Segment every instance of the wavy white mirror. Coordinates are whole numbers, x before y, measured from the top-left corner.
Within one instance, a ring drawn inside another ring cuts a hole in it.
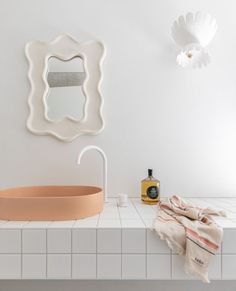
[[[102,115],[102,108],[103,102],[100,90],[100,85],[102,78],[101,69],[101,65],[104,55],[104,46],[98,41],[92,41],[81,43],[70,36],[63,34],[50,43],[45,43],[37,41],[29,42],[26,46],[26,55],[29,62],[29,78],[31,85],[31,90],[28,101],[29,101],[30,113],[27,123],[28,128],[32,133],[43,135],[49,134],[54,136],[63,141],[70,141],[83,134],[98,134],[104,127],[104,121]]]

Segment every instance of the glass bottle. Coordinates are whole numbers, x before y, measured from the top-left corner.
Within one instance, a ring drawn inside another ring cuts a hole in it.
[[[148,177],[141,181],[141,198],[144,203],[149,204],[157,204],[160,198],[160,181],[154,178],[153,175],[153,171],[152,169],[148,169]]]

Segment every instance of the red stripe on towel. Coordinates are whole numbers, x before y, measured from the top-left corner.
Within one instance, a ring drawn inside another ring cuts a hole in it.
[[[186,232],[191,235],[197,239],[201,242],[208,246],[208,247],[213,249],[216,250],[220,247],[219,246],[205,238],[200,236],[200,235],[191,229],[187,228],[186,227]]]

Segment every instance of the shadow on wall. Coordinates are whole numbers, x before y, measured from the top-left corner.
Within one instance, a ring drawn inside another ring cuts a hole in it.
[[[30,290],[39,291],[43,290],[46,291],[76,291],[80,290],[87,291],[118,291],[122,290],[127,291],[141,291],[145,290],[154,291],[173,291],[171,290],[180,291],[197,291],[201,290],[206,291],[220,291],[224,289],[228,291],[236,291],[236,281],[228,281],[224,282],[220,281],[213,281],[209,284],[205,284],[197,281],[141,281],[137,280],[133,281],[118,281],[114,280],[110,281],[109,280],[103,281],[86,281],[82,280],[78,281],[74,280],[73,281],[63,280],[52,280],[48,281],[36,280],[17,280],[11,281],[5,280],[0,283],[0,291],[32,291]]]

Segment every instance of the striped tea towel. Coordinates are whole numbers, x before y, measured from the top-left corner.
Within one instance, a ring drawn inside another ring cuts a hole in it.
[[[164,239],[173,252],[185,256],[185,272],[199,277],[203,281],[209,283],[208,274],[208,268],[212,255],[215,255],[221,243],[223,235],[223,229],[218,226],[212,219],[211,215],[226,216],[225,211],[219,211],[209,208],[200,208],[190,203],[186,203],[183,199],[175,195],[166,202],[160,202],[158,205],[157,215],[154,222],[154,229],[162,240]]]

